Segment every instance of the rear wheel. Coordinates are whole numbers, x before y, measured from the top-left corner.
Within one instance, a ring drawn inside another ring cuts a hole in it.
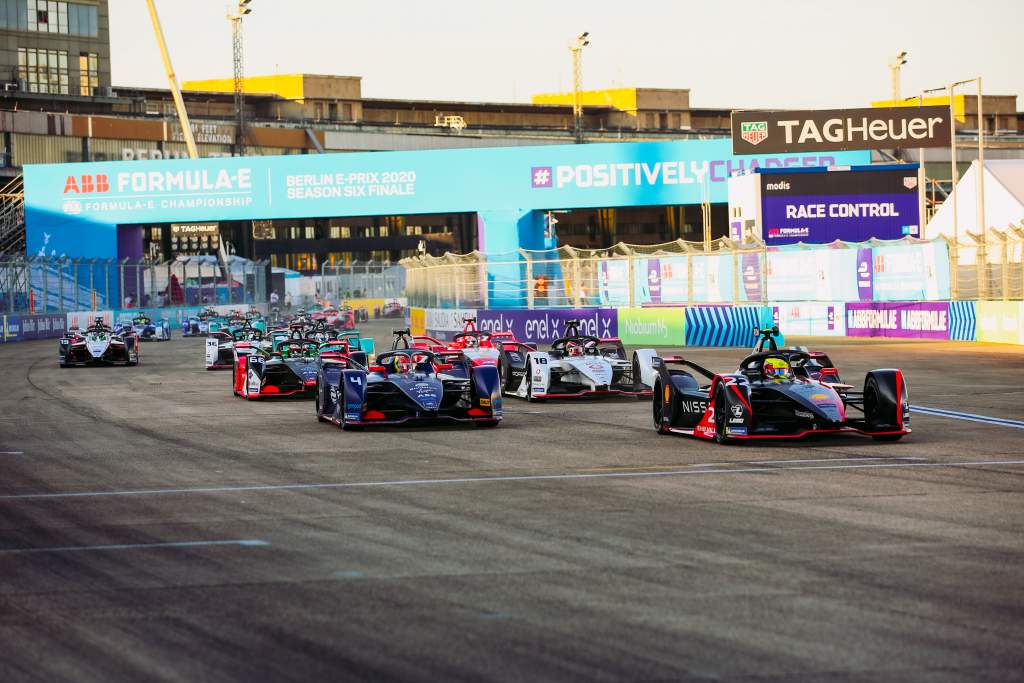
[[[640,386],[641,382],[641,376],[639,359],[636,353],[634,353],[632,358],[631,373],[632,380],[634,388]],[[637,396],[638,400],[643,400],[647,397],[641,396]]]

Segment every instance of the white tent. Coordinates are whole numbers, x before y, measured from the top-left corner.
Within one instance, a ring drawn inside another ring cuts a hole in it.
[[[1018,227],[1024,222],[1024,159],[1008,160],[986,160],[984,182],[986,227],[1002,231],[1011,226]],[[963,238],[969,232],[979,234],[977,206],[977,176],[979,164],[975,161],[957,184],[957,210],[959,235]],[[947,198],[928,224],[925,233],[925,238],[933,238],[941,235],[954,236],[952,199]]]

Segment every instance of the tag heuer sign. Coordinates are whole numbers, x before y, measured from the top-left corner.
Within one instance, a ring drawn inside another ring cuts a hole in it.
[[[950,143],[951,128],[949,108],[942,106],[913,107],[914,106],[812,111],[739,111],[732,114],[733,154],[796,153],[826,151],[944,147]]]
[[[752,145],[756,145],[765,140],[768,135],[768,129],[766,121],[741,122],[741,138]]]

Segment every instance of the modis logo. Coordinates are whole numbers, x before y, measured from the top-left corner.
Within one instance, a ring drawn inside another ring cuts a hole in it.
[[[70,194],[81,194],[104,193],[109,192],[110,188],[109,177],[105,174],[98,174],[94,175],[68,176],[66,180],[63,192],[65,195]]]

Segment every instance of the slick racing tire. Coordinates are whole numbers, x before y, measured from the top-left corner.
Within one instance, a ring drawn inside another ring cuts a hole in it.
[[[327,418],[323,416],[321,408],[322,404],[321,398],[323,389],[320,383],[318,382],[316,390],[315,401],[315,413],[319,422],[330,422]]]
[[[641,372],[638,354],[634,353],[632,359],[632,366],[631,370],[632,374],[632,379],[634,387],[641,386]],[[641,401],[650,399],[651,397],[639,395],[635,397]]]
[[[877,423],[883,419],[881,413],[884,408],[882,404],[881,395],[877,382],[874,377],[869,377],[866,383],[864,395],[864,409],[865,419],[869,429],[874,428]],[[882,434],[878,435],[872,435],[873,440],[880,442],[895,442],[900,440],[905,435],[901,434]]]
[[[720,387],[716,392],[714,403],[715,435],[714,438],[715,442],[721,445],[730,444],[734,442],[726,435],[726,420],[723,418],[727,411],[726,406],[725,390]]]
[[[670,434],[673,432],[668,425],[661,422],[665,417],[665,411],[666,407],[662,387],[662,380],[658,380],[654,382],[654,395],[651,404],[651,413],[654,420],[654,428],[658,434]],[[672,397],[670,394],[668,407],[670,416],[672,413]]]
[[[652,404],[652,415],[655,428],[658,434],[665,435],[670,434],[670,429],[668,425],[663,424],[663,420],[665,407],[663,400],[663,391],[660,379],[655,381]],[[671,402],[669,408],[671,411]]]

